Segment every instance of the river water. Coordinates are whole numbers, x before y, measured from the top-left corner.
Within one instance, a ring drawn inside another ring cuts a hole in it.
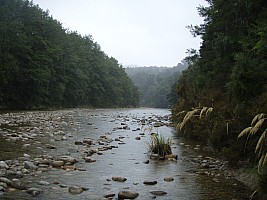
[[[42,172],[31,172],[20,179],[29,187],[38,187],[44,191],[35,199],[104,199],[103,196],[109,194],[115,194],[114,200],[120,191],[127,190],[139,193],[138,199],[181,199],[185,200],[224,199],[247,199],[251,191],[232,177],[227,175],[224,170],[209,168],[200,168],[201,164],[209,162],[211,158],[206,156],[201,145],[191,144],[178,137],[174,127],[168,126],[170,111],[166,109],[154,109],[142,108],[138,109],[78,109],[68,110],[23,112],[1,113],[0,118],[0,160],[15,160],[27,153],[33,162],[35,158],[46,157],[55,158],[66,154],[77,159],[76,168],[83,169],[70,171],[50,167]],[[152,132],[172,139],[172,153],[178,155],[177,161],[151,159],[148,152],[148,144]],[[30,199],[34,197],[21,190],[9,189],[0,195],[0,199]],[[84,161],[83,157],[89,149],[99,149],[98,153],[91,156],[96,162],[89,163]],[[88,189],[80,194],[70,194],[68,188],[75,185],[84,187]],[[94,141],[92,146],[76,145],[85,138],[90,138]],[[126,182],[118,182],[110,180],[114,175],[127,178]],[[168,194],[161,196],[153,196],[150,191],[163,191]],[[156,185],[143,185],[144,180],[158,181]],[[173,177],[174,181],[169,182],[164,181],[164,177]],[[114,146],[108,150],[100,150],[104,146]],[[224,165],[222,161],[214,159],[214,163]],[[40,185],[38,181],[45,181],[50,184]],[[25,133],[33,137],[21,137]],[[162,126],[152,127],[160,122]],[[149,164],[143,163],[149,159]],[[104,137],[107,141],[99,140]],[[136,137],[140,137],[137,141]]]

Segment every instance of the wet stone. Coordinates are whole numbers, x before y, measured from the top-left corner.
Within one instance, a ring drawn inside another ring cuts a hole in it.
[[[147,180],[143,182],[143,184],[148,185],[153,185],[157,184],[157,181],[149,180]]]
[[[164,181],[169,182],[174,181],[174,178],[172,177],[164,177]]]
[[[113,182],[114,181],[121,182],[125,182],[127,179],[124,177],[112,177]]]
[[[22,183],[22,181],[18,179],[13,179],[11,183],[11,187],[12,187],[19,190],[25,190],[26,188],[27,187],[23,184],[25,183]]]
[[[167,194],[167,192],[163,191],[150,191],[151,194],[158,196],[162,196]]]
[[[27,193],[33,195],[31,196],[35,197],[41,194],[42,190],[43,189],[35,188],[29,188],[28,190],[27,188]]]
[[[77,186],[72,186],[70,187],[69,188],[69,192],[73,194],[79,194],[83,192],[84,191],[81,187]]]
[[[138,197],[140,195],[136,192],[128,191],[120,191],[118,194],[118,199],[134,199]]]

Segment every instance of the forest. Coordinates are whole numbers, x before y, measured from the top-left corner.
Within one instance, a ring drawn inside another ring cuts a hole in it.
[[[179,77],[184,69],[186,69],[188,65],[186,61],[183,61],[176,66],[171,68],[167,67],[157,67],[153,66],[147,67],[126,67],[125,70],[131,79],[134,85],[138,88],[139,94],[139,105],[143,107],[166,108],[170,107],[177,99],[177,95],[176,92],[172,92],[171,88],[176,86]]]
[[[262,191],[266,192],[267,180],[267,1],[261,0],[207,0],[210,6],[206,7],[201,6],[197,8],[200,16],[204,18],[204,23],[200,25],[192,25],[188,26],[191,32],[195,36],[200,36],[203,40],[199,51],[193,49],[189,50],[189,54],[186,59],[190,64],[189,68],[184,71],[178,82],[178,86],[175,89],[179,98],[172,110],[174,120],[179,131],[185,137],[192,138],[212,147],[216,153],[228,160],[230,165],[242,167],[245,166],[250,167],[257,172],[260,179],[259,185]]]
[[[70,31],[64,28],[61,23],[49,15],[49,11],[44,11],[30,1],[26,0],[0,0],[0,109],[10,110],[11,109],[40,109],[70,107],[130,107],[138,105],[138,95],[137,88],[134,86],[122,67],[116,59],[105,54],[98,43],[94,41],[90,35],[82,36],[74,31]]]

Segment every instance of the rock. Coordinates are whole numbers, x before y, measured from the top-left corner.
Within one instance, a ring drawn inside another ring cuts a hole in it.
[[[138,197],[140,195],[136,192],[128,191],[120,191],[118,194],[118,199],[134,199]]]
[[[84,138],[83,143],[90,145],[94,144],[93,143],[93,141],[92,140],[88,138]]]
[[[148,185],[153,185],[157,184],[157,181],[156,181],[147,180],[143,182],[143,184]]]
[[[141,140],[141,137],[136,137],[135,140]]]
[[[0,177],[0,182],[6,183],[7,185],[11,185],[11,180],[9,180],[9,179],[4,177]]]
[[[24,161],[24,166],[27,170],[28,169],[32,171],[38,169],[38,168],[35,164],[30,161]]]
[[[169,155],[165,155],[165,159],[176,159],[177,161],[178,157],[179,156],[172,154],[167,154]]]
[[[64,188],[66,188],[68,186],[64,184],[59,184],[59,187]]]
[[[65,162],[65,163],[69,163],[73,164],[78,162],[77,159],[74,158],[70,156],[60,156],[58,159]]]
[[[54,146],[50,144],[46,144],[46,148],[49,149],[56,149],[56,146]]]
[[[90,157],[86,157],[84,158],[85,162],[90,162],[88,163],[96,162],[96,160],[90,158]]]
[[[7,162],[1,161],[0,162],[0,169],[9,169],[9,166],[5,163]]]
[[[117,194],[112,193],[110,194],[105,195],[102,197],[107,198],[112,198]]]
[[[46,181],[39,181],[38,184],[41,185],[49,185],[50,183]]]
[[[7,183],[1,182],[0,181],[0,186],[6,189],[8,188],[8,187]]]
[[[83,192],[84,191],[81,187],[77,186],[72,186],[70,187],[69,188],[69,192],[73,194],[79,194]]]
[[[149,164],[149,160],[147,160],[142,163],[146,164]]]
[[[174,181],[174,178],[172,177],[164,177],[164,181],[169,182]]]
[[[160,156],[157,154],[151,154],[150,157],[152,159],[159,159]]]
[[[51,163],[52,167],[59,168],[64,165],[64,161],[60,160],[61,161],[52,161]]]
[[[127,179],[123,177],[112,177],[112,180],[115,181],[121,182],[125,182]]]
[[[26,186],[20,181],[22,180],[17,179],[13,179],[11,183],[11,187],[12,187],[19,190],[25,190],[26,188]]]
[[[41,194],[42,190],[38,188],[29,188],[28,190],[27,188],[27,193],[30,194],[34,197],[39,196],[37,195]]]
[[[151,194],[158,196],[162,196],[168,194],[164,191],[150,191]]]
[[[83,145],[83,142],[79,141],[75,141],[75,145]]]
[[[68,171],[72,171],[76,170],[76,167],[73,165],[64,165],[66,166],[61,166],[62,169]]]
[[[0,192],[3,192],[7,189],[5,188],[4,187],[0,185]]]

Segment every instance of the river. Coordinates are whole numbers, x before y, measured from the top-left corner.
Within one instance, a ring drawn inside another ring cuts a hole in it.
[[[168,126],[170,111],[166,109],[159,109],[140,108],[136,109],[79,109],[48,111],[18,112],[0,113],[0,161],[6,161],[9,165],[9,169],[1,169],[0,176],[8,176],[13,179],[11,171],[19,172],[24,176],[18,178],[28,187],[40,188],[42,192],[37,197],[33,197],[24,190],[17,190],[10,187],[4,192],[0,192],[0,199],[29,199],[34,198],[47,200],[56,199],[106,199],[102,196],[114,194],[116,199],[119,192],[124,190],[136,192],[140,195],[136,199],[180,199],[184,200],[229,199],[235,200],[248,199],[250,192],[243,184],[234,179],[230,174],[230,170],[226,170],[226,163],[215,158],[207,156],[201,145],[190,143],[177,136],[176,130],[172,127]],[[177,161],[151,159],[148,152],[148,145],[152,132],[172,139],[172,153],[178,155]],[[70,169],[65,170],[40,162],[46,159],[51,161],[64,155],[77,159],[74,170]],[[79,186],[85,188],[81,194],[71,194],[68,189],[72,186]],[[33,170],[28,167],[25,171],[25,159],[35,164],[38,168]],[[126,182],[118,182],[111,179],[116,176],[127,178]],[[85,158],[91,150],[96,152],[90,156],[93,162],[85,162]],[[156,185],[146,185],[142,183],[146,180],[158,181]],[[150,191],[163,191],[167,194],[160,196],[156,196]],[[85,138],[90,139],[93,143],[89,145],[82,142]],[[172,177],[174,181],[164,181],[164,177]]]

